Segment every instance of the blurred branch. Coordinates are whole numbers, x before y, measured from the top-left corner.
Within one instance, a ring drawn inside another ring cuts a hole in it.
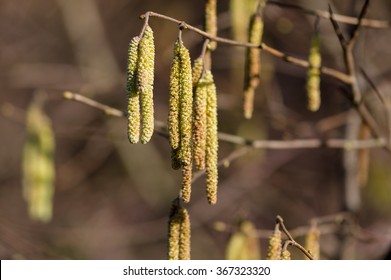
[[[356,18],[343,15],[334,14],[335,21],[342,23],[354,25],[359,25],[367,27],[376,28],[389,28],[390,26],[388,21],[375,20],[363,18],[361,22]],[[278,1],[273,1],[271,0],[266,2],[269,5],[273,5],[278,6],[283,8],[299,10],[300,11],[307,14],[326,19],[330,19],[331,15],[330,13],[326,11],[309,9],[298,5],[285,3],[282,3]]]
[[[252,140],[236,135],[218,132],[219,140],[224,142],[241,145],[258,149],[310,149],[319,148],[350,149],[355,149],[374,148],[385,147],[386,141],[384,138],[361,140],[327,139],[328,140],[314,139],[282,140]],[[123,118],[127,117],[125,113],[117,109],[78,94],[67,91],[68,92],[64,92],[64,98],[82,103],[100,110],[108,115]],[[164,137],[168,137],[167,127],[165,122],[155,120],[155,132]]]

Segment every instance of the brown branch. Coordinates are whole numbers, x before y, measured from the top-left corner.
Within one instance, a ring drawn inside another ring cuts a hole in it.
[[[309,260],[314,260],[314,259],[311,253],[304,248],[304,247],[294,240],[294,239],[290,233],[285,226],[285,225],[281,216],[277,216],[276,221],[280,226],[282,231],[284,232],[290,241],[289,245],[295,246],[297,248],[305,254],[307,258],[311,259]]]
[[[140,16],[141,19],[144,19],[148,17],[155,17],[167,20],[175,23],[183,27],[199,34],[208,39],[225,44],[241,47],[254,48],[259,48],[272,55],[292,64],[305,68],[308,68],[309,64],[308,61],[290,56],[278,50],[271,47],[264,43],[259,44],[261,45],[254,44],[247,42],[242,42],[230,39],[214,36],[213,36],[202,30],[177,19],[164,15],[150,11]],[[322,67],[321,72],[327,75],[335,78],[346,84],[351,84],[350,77],[344,73],[334,69],[326,67]]]
[[[361,22],[355,17],[351,17],[343,15],[334,14],[334,18],[337,22],[354,25],[360,25],[365,27],[378,28],[389,28],[390,26],[388,21],[376,20],[363,18]],[[330,19],[331,16],[329,12],[320,10],[314,10],[299,6],[294,4],[282,3],[278,1],[273,1],[269,0],[266,4],[274,5],[285,8],[298,10],[304,13],[318,17],[326,19]]]
[[[251,140],[240,136],[219,132],[218,135],[219,140],[224,142],[246,146],[250,148],[263,149],[312,149],[326,147],[324,148],[343,149],[357,149],[378,148],[386,146],[386,141],[384,138],[361,140],[328,139],[327,140],[313,139],[281,140]],[[123,118],[127,117],[125,113],[115,108],[103,104],[79,94],[66,91],[63,95],[65,99],[73,100],[84,104],[102,111],[108,115]],[[155,120],[155,132],[164,137],[168,137],[167,127],[165,122],[157,120]]]

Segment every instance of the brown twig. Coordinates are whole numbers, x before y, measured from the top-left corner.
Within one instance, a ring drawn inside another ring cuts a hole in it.
[[[294,239],[290,233],[285,226],[285,225],[281,216],[277,216],[276,221],[281,227],[281,229],[286,235],[290,241],[291,242],[287,245],[291,245],[297,248],[305,254],[307,258],[311,259],[309,260],[314,260],[314,259],[311,253],[304,248],[304,247],[294,240]]]
[[[361,140],[327,139],[328,140],[314,139],[281,140],[251,140],[240,136],[219,132],[218,134],[219,140],[224,142],[246,146],[250,148],[263,149],[312,149],[326,147],[324,148],[341,149],[357,149],[378,148],[385,147],[386,141],[384,138]],[[104,112],[108,115],[122,118],[127,117],[125,113],[117,109],[78,94],[67,91],[68,92],[64,92],[64,98],[82,103],[94,108],[98,109]],[[167,127],[165,123],[155,119],[155,132],[164,137],[168,137]]]
[[[174,18],[164,15],[150,11],[149,11],[139,17],[143,19],[147,17],[155,17],[167,20],[173,22],[197,33],[210,40],[226,44],[240,47],[255,48],[259,48],[270,54],[274,56],[282,59],[285,61],[304,68],[308,68],[308,61],[291,56],[271,47],[264,43],[259,45],[246,42],[242,42],[230,39],[214,36],[211,35],[202,30],[191,25],[183,21],[178,20]],[[327,75],[335,78],[346,84],[351,84],[350,77],[344,73],[334,69],[326,67],[322,67],[321,72]]]
[[[385,21],[370,19],[363,18],[360,24],[358,19],[354,17],[345,16],[345,15],[334,14],[334,18],[337,22],[354,25],[361,25],[365,27],[378,28],[389,28],[390,26],[388,21]],[[298,5],[293,4],[283,3],[276,1],[269,0],[267,3],[269,5],[273,5],[285,8],[298,10],[304,13],[322,18],[326,19],[330,19],[330,13],[326,11],[309,9]]]

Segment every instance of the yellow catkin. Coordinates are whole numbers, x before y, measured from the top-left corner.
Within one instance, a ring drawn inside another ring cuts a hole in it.
[[[173,169],[176,170],[180,169],[182,165],[181,166],[181,162],[179,156],[179,148],[175,149],[172,149],[171,152],[171,164]]]
[[[27,121],[26,142],[24,146],[23,157],[23,195],[28,205],[28,211],[31,219],[43,222],[48,222],[52,219],[55,172],[54,160],[55,140],[50,119],[44,114],[40,103],[33,102],[27,112]]]
[[[180,60],[180,87],[181,91],[180,100],[180,158],[183,165],[189,165],[192,159],[192,137],[193,115],[193,111],[192,76],[192,72],[190,56],[188,49],[181,43],[179,52]]]
[[[154,128],[154,115],[153,92],[154,70],[155,49],[154,42],[154,37],[152,29],[148,26],[147,26],[141,39],[139,45],[139,57],[137,73],[138,89],[141,99],[141,114],[142,118],[141,122],[142,126],[141,139],[141,143],[145,144],[145,143],[149,142],[153,134]]]
[[[168,257],[169,260],[190,260],[190,250],[191,246],[190,241],[191,234],[190,229],[190,218],[187,210],[179,205],[179,201],[177,198],[173,203],[171,209],[169,220]]]
[[[205,81],[207,84],[206,119],[206,148],[205,152],[206,170],[206,189],[208,201],[211,204],[215,204],[217,201],[218,175],[218,131],[217,108],[217,95],[212,73],[208,70],[205,74]]]
[[[269,242],[268,252],[267,259],[270,260],[280,260],[281,258],[282,245],[282,241],[281,232],[278,227],[276,227],[272,236],[270,237]]]
[[[193,89],[195,88],[199,81],[202,75],[203,69],[204,68],[203,61],[202,57],[197,57],[199,58],[195,59],[193,64],[192,71],[192,77]]]
[[[305,238],[305,247],[311,254],[315,260],[319,260],[320,256],[320,232],[318,228],[315,225],[311,227]]]
[[[138,56],[138,49],[140,38],[136,36],[137,37],[133,37],[129,45],[128,52],[127,75],[127,84],[126,86],[128,103],[127,106],[128,130],[128,138],[130,142],[134,144],[139,141],[140,129],[140,113],[139,96],[136,89],[136,76]]]
[[[170,87],[169,108],[168,125],[169,135],[169,139],[170,145],[172,150],[179,150],[180,134],[179,121],[180,107],[179,109],[180,103],[180,72],[181,74],[180,65],[180,55],[179,57],[180,44],[178,40],[174,47],[174,56],[171,67],[170,80]]]
[[[192,172],[192,164],[191,162],[188,164],[183,166],[182,169],[182,186],[181,190],[182,196],[182,200],[187,203],[190,201],[191,194],[191,190]]]
[[[291,254],[288,250],[284,250],[281,255],[281,260],[291,260]]]
[[[311,44],[309,58],[309,65],[307,73],[307,96],[308,102],[307,106],[309,110],[314,112],[318,111],[321,103],[320,88],[320,73],[321,61],[320,46],[320,42],[319,33],[315,33],[311,40]]]
[[[217,36],[217,0],[206,0],[205,9],[205,31],[211,35],[213,36]],[[215,41],[211,41],[208,45],[209,50],[215,50],[217,46],[217,42]]]
[[[261,66],[261,60],[260,49],[254,48],[247,48],[246,61],[244,95],[244,103],[243,107],[244,113],[245,118],[249,119],[252,117],[254,104],[254,95],[255,89],[259,86]],[[260,45],[262,41],[263,31],[263,21],[260,12],[256,12],[251,18],[249,28],[249,42],[255,44]]]
[[[193,138],[193,150],[195,165],[198,170],[201,170],[205,168],[205,159],[206,137],[206,125],[207,120],[206,115],[206,105],[207,93],[210,81],[208,81],[204,78],[201,78],[194,91],[194,115]]]

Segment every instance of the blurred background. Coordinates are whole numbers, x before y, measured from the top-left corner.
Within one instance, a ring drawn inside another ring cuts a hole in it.
[[[67,0],[45,1],[0,0],[0,122],[1,134],[0,159],[0,259],[165,259],[167,252],[167,223],[171,202],[177,196],[181,181],[181,173],[171,169],[170,148],[166,138],[155,135],[148,145],[128,143],[126,120],[106,115],[100,110],[63,98],[63,91],[73,91],[123,111],[126,107],[125,74],[127,59],[127,48],[131,38],[139,34],[143,23],[138,17],[147,11],[162,13],[202,28],[204,1],[102,0]],[[391,239],[391,155],[382,148],[369,151],[368,181],[361,189],[346,165],[347,153],[340,149],[316,149],[252,150],[220,169],[218,203],[214,206],[208,206],[205,193],[205,177],[200,177],[193,185],[192,201],[187,205],[192,223],[192,259],[223,259],[230,235],[240,219],[249,219],[259,231],[262,258],[266,258],[267,238],[261,232],[274,229],[276,215],[282,215],[289,230],[308,225],[311,219],[350,211],[348,184],[357,195],[354,214],[347,222],[340,220],[337,228],[321,235],[321,257],[325,259],[382,259],[389,254]],[[213,55],[213,70],[219,98],[219,131],[254,139],[348,138],[349,123],[360,123],[359,116],[351,112],[344,85],[326,75],[321,76],[322,105],[317,113],[306,110],[306,70],[262,52],[261,84],[256,93],[254,118],[246,121],[242,114],[242,99],[245,53],[243,48],[219,44]],[[44,96],[43,112],[51,119],[55,140],[55,185],[53,217],[48,224],[30,220],[22,188],[23,151],[26,140],[26,122],[27,110],[36,95]],[[314,30],[315,17],[294,9],[289,9],[270,4],[264,10],[265,31],[263,41],[269,45],[288,54],[304,59],[308,57],[310,40]],[[356,64],[365,70],[385,97],[390,100],[391,58],[389,48],[391,37],[390,29],[363,28],[355,48]],[[151,17],[150,24],[155,34],[156,51],[154,97],[157,120],[166,121],[168,112],[168,85],[173,46],[178,30],[175,23]],[[329,20],[321,18],[319,26],[323,65],[345,71],[341,48]],[[218,1],[219,23],[219,36],[246,40],[247,17],[243,17],[232,27],[235,16],[230,9],[230,1]],[[383,130],[387,131],[384,107],[360,74],[359,81],[365,101]],[[371,0],[367,18],[390,20],[391,1]],[[336,13],[354,16],[359,14],[363,0],[330,1]],[[185,31],[184,41],[194,59],[201,53],[202,37],[190,31]],[[328,10],[328,1],[284,1],[280,3],[296,4],[309,9]],[[242,147],[220,141],[219,159],[223,159]],[[343,31],[349,34],[353,26],[341,24]]]

